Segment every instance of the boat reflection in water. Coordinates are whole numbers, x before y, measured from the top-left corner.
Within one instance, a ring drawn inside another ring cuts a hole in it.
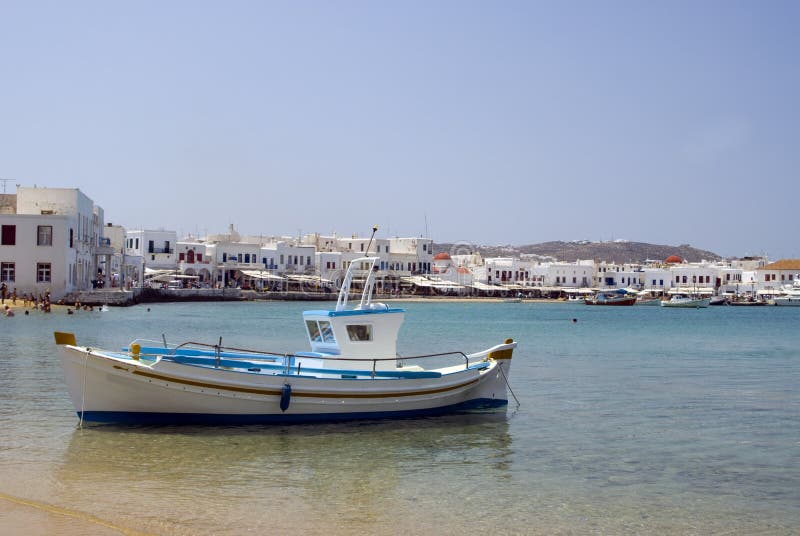
[[[411,533],[420,530],[419,521],[442,519],[441,502],[416,499],[429,496],[435,488],[457,489],[462,496],[470,490],[490,489],[509,477],[513,454],[506,416],[498,411],[454,416],[293,426],[90,426],[74,432],[56,474],[60,507],[84,511],[114,525],[151,533],[232,533],[265,533],[269,531],[321,534],[329,531],[333,514],[336,526],[345,525],[350,533]],[[459,520],[451,520],[449,527],[458,526]]]

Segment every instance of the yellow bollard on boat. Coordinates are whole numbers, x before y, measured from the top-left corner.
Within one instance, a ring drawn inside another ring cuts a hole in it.
[[[130,350],[132,355],[133,360],[139,360],[140,358],[141,347],[139,343],[135,343],[130,346]]]

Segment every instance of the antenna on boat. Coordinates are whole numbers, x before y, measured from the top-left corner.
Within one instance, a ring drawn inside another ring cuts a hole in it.
[[[371,246],[371,244],[374,238],[374,236],[378,229],[378,225],[373,225],[372,232],[372,236],[371,234],[370,240],[366,249],[365,256],[369,257],[369,250]]]

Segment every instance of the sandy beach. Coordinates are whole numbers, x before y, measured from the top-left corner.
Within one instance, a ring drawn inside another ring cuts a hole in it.
[[[48,536],[54,534],[65,536],[82,536],[88,534],[100,536],[115,535],[143,535],[144,533],[114,526],[104,521],[81,512],[74,511],[7,495],[0,493],[0,536],[9,536],[23,534],[30,536]]]

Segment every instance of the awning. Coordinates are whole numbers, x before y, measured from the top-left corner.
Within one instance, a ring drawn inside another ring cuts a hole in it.
[[[419,287],[446,289],[460,289],[465,288],[464,286],[453,282],[440,280],[434,280],[419,276],[412,276],[408,277],[402,277],[401,280]]]
[[[333,283],[331,280],[322,278],[321,276],[311,275],[288,275],[286,278],[292,281],[320,284],[329,285]]]
[[[168,272],[170,273],[165,273],[148,278],[148,281],[169,281],[185,279],[199,279],[199,276],[187,275],[181,274],[177,274],[173,272]]]
[[[508,289],[504,287],[497,285],[490,285],[485,283],[479,282],[472,282],[474,283],[470,286],[478,290],[489,291],[507,291]]]
[[[268,272],[261,271],[255,270],[241,270],[242,273],[247,276],[255,279],[283,281],[284,279],[283,277],[272,274]]]
[[[145,267],[144,273],[148,276],[152,276],[170,273],[174,273],[177,271],[173,269],[154,269],[149,267]]]
[[[587,295],[594,294],[594,290],[587,288],[564,288],[563,291],[568,294],[574,294]]]

